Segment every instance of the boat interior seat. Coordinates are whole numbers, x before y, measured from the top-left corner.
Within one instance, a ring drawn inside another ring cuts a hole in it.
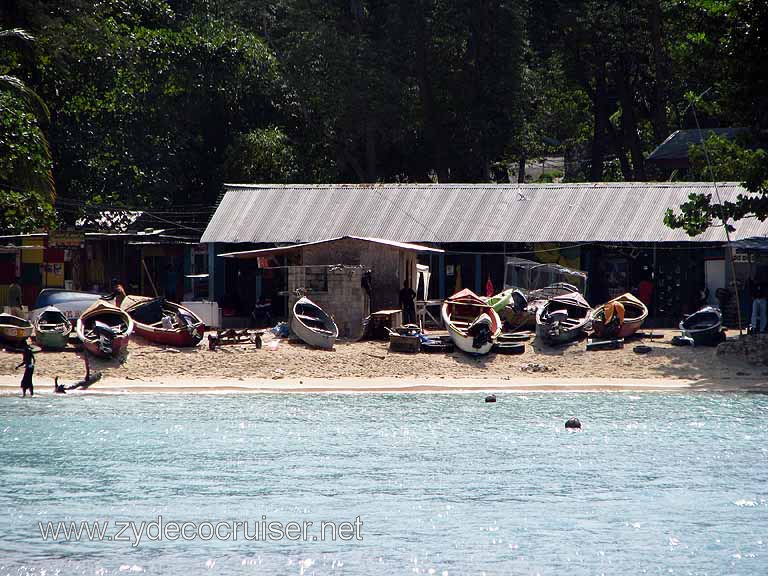
[[[316,317],[310,316],[303,314],[296,314],[296,317],[301,320],[306,321],[322,322],[324,321]]]

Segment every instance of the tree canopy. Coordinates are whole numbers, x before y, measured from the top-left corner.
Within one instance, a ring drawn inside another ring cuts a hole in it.
[[[566,155],[566,179],[587,181],[660,179],[670,177],[644,160],[674,129],[695,127],[690,96],[707,93],[695,106],[702,127],[743,126],[753,134],[753,144],[734,150],[731,143],[711,142],[716,177],[747,182],[751,190],[765,191],[765,153],[760,151],[768,121],[768,88],[761,64],[766,48],[767,4],[753,0],[329,0],[0,0],[0,67],[0,230],[25,231],[71,221],[105,207],[173,209],[185,205],[212,206],[224,182],[507,181],[527,162],[553,153]],[[724,208],[699,198],[667,216],[667,223],[694,233],[721,217],[766,216],[768,208],[753,198]],[[696,150],[692,150],[693,169],[677,177],[710,179]]]

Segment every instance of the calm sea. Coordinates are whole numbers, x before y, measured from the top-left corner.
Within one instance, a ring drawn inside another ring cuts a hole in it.
[[[290,395],[174,396],[168,395],[0,397],[0,575],[109,574],[499,574],[695,574],[768,575],[768,396],[743,394],[582,393],[576,394],[501,394],[497,404],[484,404],[482,395]],[[42,540],[40,525],[82,521],[110,521],[106,538],[126,526],[122,539],[144,524],[154,538],[128,541]],[[307,541],[234,538],[220,526],[221,540],[206,539],[217,522],[250,522],[246,535],[254,538],[256,523],[306,523]],[[171,535],[157,542],[159,520],[166,523],[187,523],[189,540]],[[581,433],[565,433],[563,423],[570,416],[580,417],[584,427]],[[326,527],[320,538],[320,522],[337,522]]]

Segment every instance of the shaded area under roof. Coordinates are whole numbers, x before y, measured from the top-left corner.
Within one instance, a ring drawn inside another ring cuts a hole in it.
[[[293,252],[308,246],[314,246],[331,243],[348,239],[356,240],[390,246],[409,251],[443,253],[443,250],[415,244],[394,241],[376,238],[369,238],[353,236],[345,236],[313,242],[304,243],[278,247],[236,252],[222,254],[219,256],[233,258],[248,259],[266,256],[273,256]]]
[[[700,131],[696,129],[678,130],[671,134],[667,139],[654,149],[648,157],[646,161],[661,163],[688,161],[689,149],[691,145],[700,145],[712,135],[716,135],[730,140],[734,140],[738,134],[747,132],[747,128],[735,127],[728,128],[705,128]]]
[[[665,227],[663,220],[666,208],[676,208],[692,194],[714,194],[712,183],[621,183],[540,184],[388,184],[364,185],[226,185],[226,193],[202,237],[201,242],[252,243],[299,243],[319,241],[332,237],[354,236],[423,243],[474,242],[504,242],[511,243],[556,242],[724,242],[725,235],[721,226],[711,228],[693,240],[683,232]],[[768,235],[768,223],[752,218],[737,222],[734,239]],[[719,183],[721,199],[734,201],[739,194],[749,194],[739,183]]]

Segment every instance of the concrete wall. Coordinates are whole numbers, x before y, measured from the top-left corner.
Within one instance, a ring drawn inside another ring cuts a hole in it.
[[[300,263],[304,265],[329,264],[359,265],[372,270],[373,297],[369,308],[373,311],[399,308],[399,292],[406,278],[410,281],[412,288],[416,290],[416,253],[395,247],[352,239],[345,239],[334,243],[307,247],[303,249]]]
[[[333,317],[339,328],[340,338],[357,339],[362,336],[363,328],[363,320],[371,313],[367,294],[361,286],[361,282],[365,269],[360,266],[346,266],[335,268],[320,267],[316,268],[308,268],[304,265],[288,268],[289,310],[300,297],[294,291],[306,288],[308,275],[315,274],[324,269],[327,274],[327,291],[314,291],[306,295]]]

